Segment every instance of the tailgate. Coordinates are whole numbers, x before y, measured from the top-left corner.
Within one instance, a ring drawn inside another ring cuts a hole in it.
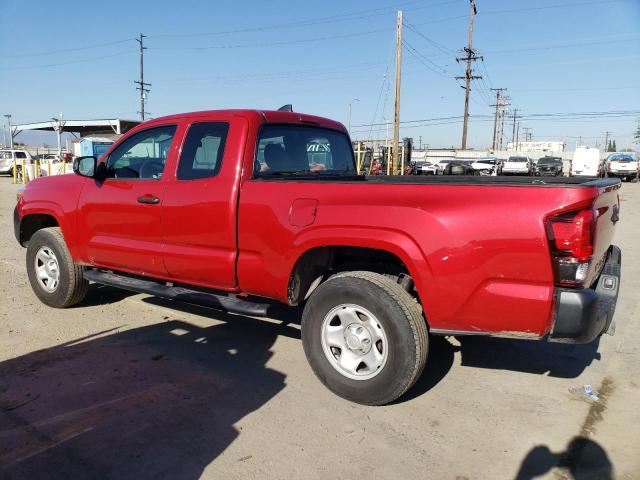
[[[612,243],[615,227],[620,217],[620,205],[618,191],[621,185],[618,181],[612,185],[607,185],[597,186],[598,194],[593,204],[595,221],[594,244],[594,248],[593,261],[588,276],[587,286],[596,279],[604,265],[609,248]],[[603,181],[594,182],[598,184],[604,183]]]

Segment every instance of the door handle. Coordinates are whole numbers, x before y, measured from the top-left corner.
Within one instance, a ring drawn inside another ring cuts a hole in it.
[[[157,204],[161,201],[160,200],[159,198],[151,195],[147,195],[139,197],[138,196],[137,200],[139,203],[148,204]]]

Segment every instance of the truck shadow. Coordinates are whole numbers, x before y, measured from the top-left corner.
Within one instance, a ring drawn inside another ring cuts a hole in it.
[[[412,388],[397,401],[402,402],[421,396],[433,388],[446,376],[453,365],[456,352],[460,354],[462,367],[468,367],[507,370],[539,375],[547,374],[552,377],[565,378],[576,378],[595,360],[600,360],[599,339],[589,344],[579,345],[552,343],[546,341],[522,340],[475,336],[461,336],[456,338],[460,345],[456,346],[443,337],[431,336],[427,365],[421,377]]]
[[[545,340],[541,341],[468,336],[459,338],[462,365],[480,368],[503,369],[541,375],[546,374],[553,377],[564,378],[576,378],[595,360],[600,360],[599,345],[599,338],[588,344],[570,344],[552,343]]]
[[[456,337],[459,346],[443,337],[430,336],[427,366],[416,384],[397,402],[403,402],[418,397],[435,387],[449,372],[455,361],[455,354],[459,352],[462,366],[514,371],[539,375],[547,374],[552,377],[565,378],[576,378],[595,360],[600,360],[599,339],[589,344],[579,345],[552,343],[545,341],[525,340],[478,336],[462,336]],[[204,317],[214,318],[232,325],[245,321],[253,325],[260,325],[262,329],[274,328],[274,335],[284,329],[300,338],[299,326],[303,308],[292,308],[272,301],[269,310],[270,320],[258,320],[240,315],[230,314],[208,308],[155,297],[143,297],[142,302],[166,308],[169,316],[173,310]],[[81,306],[115,302],[133,294],[109,287],[101,287],[92,283],[89,294]],[[240,328],[237,335],[242,336],[248,333]]]
[[[557,453],[552,453],[546,445],[540,445],[533,448],[527,455],[521,464],[515,480],[532,480],[548,473],[554,468],[562,469],[562,474],[557,477],[579,480],[593,479],[602,480],[610,480],[614,478],[614,468],[604,448],[595,441],[578,435],[570,441],[565,451]]]
[[[248,414],[260,408],[285,387],[285,374],[264,366],[272,354],[270,350],[278,336],[301,337],[297,328],[238,316],[234,321],[204,328],[186,322],[169,319],[149,326],[121,331],[114,329],[19,357],[0,363],[0,478],[111,478],[154,479],[159,478],[198,479],[206,467],[227,448],[240,433],[237,423]],[[235,461],[250,457],[251,452],[242,452]]]

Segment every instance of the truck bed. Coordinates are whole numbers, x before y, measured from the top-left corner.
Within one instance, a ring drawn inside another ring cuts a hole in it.
[[[394,184],[404,184],[417,185],[421,184],[436,185],[440,184],[447,185],[501,186],[531,186],[605,188],[619,183],[618,179],[610,178],[586,177],[552,177],[506,176],[494,176],[431,175],[427,176],[420,175],[392,176],[381,175],[377,176],[368,176],[362,175],[358,176],[328,175],[301,175],[299,176],[264,176],[255,180],[260,181],[274,181],[295,182],[300,181],[340,183]]]

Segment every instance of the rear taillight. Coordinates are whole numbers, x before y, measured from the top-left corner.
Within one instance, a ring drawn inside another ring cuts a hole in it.
[[[595,216],[592,208],[581,211],[558,215],[550,218],[547,227],[556,273],[556,278],[559,284],[573,286],[582,285],[586,280],[593,254],[595,226]]]

